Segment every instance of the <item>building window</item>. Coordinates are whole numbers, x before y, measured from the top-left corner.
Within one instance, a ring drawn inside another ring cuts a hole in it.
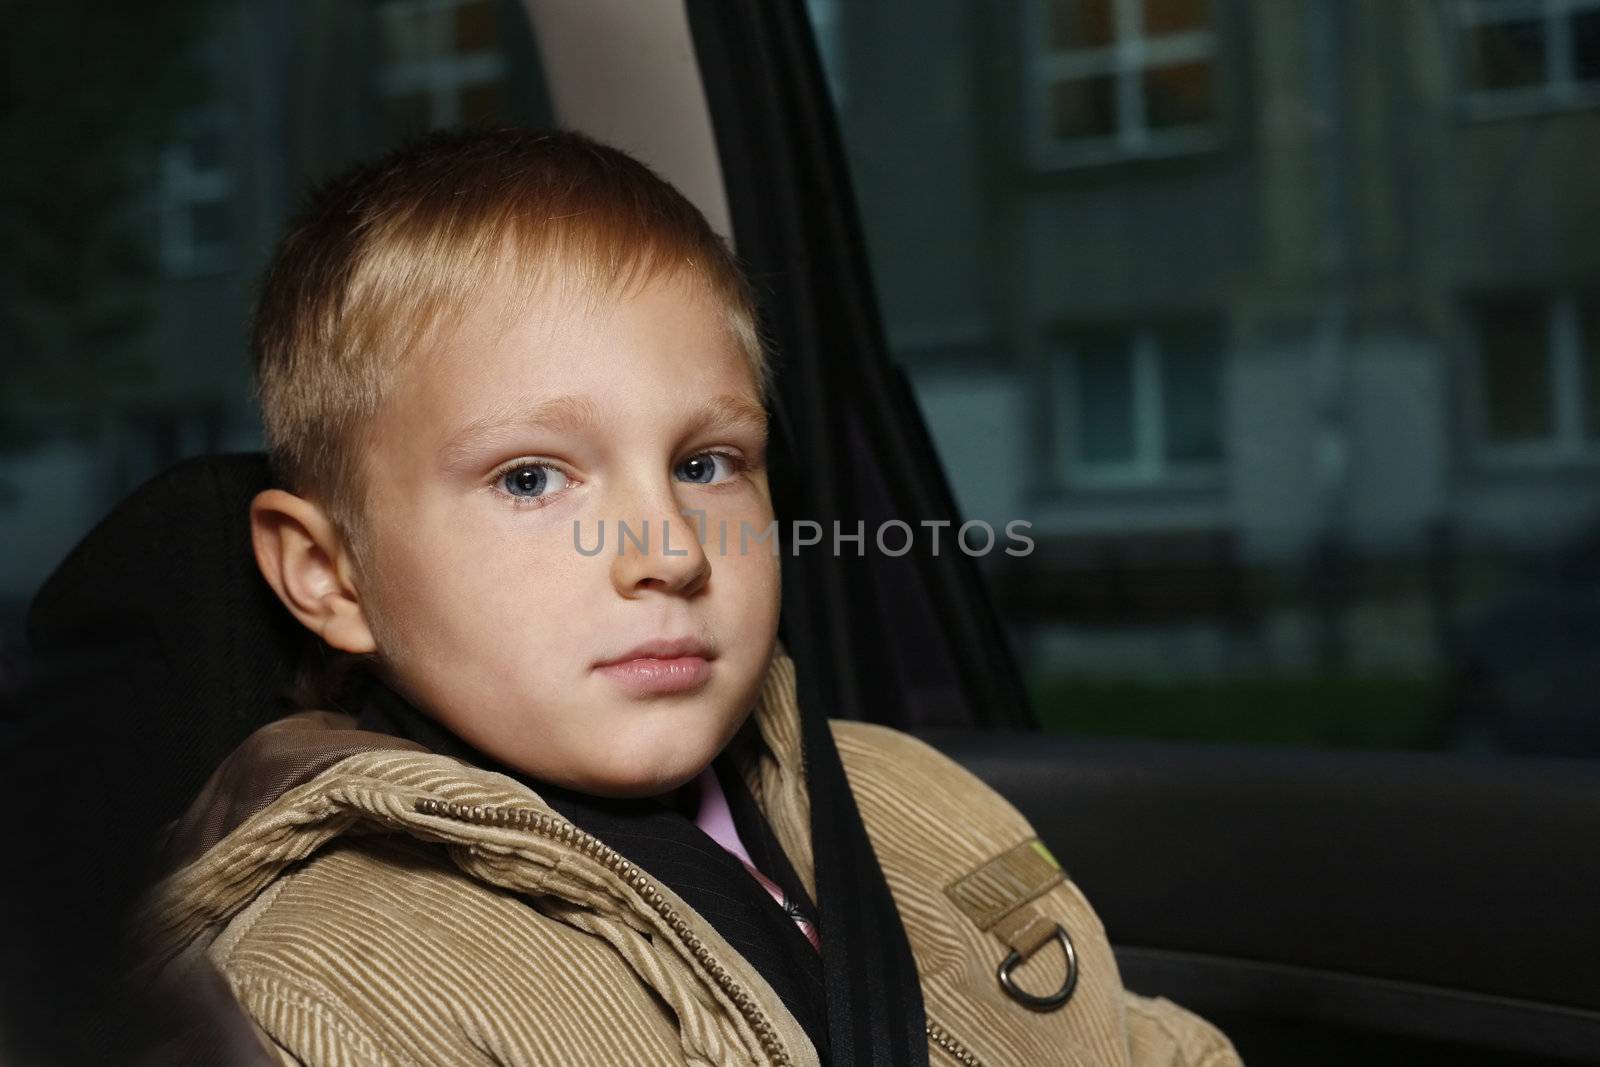
[[[228,114],[223,107],[195,109],[179,122],[176,136],[160,153],[160,258],[164,270],[174,277],[190,277],[227,270],[232,261],[234,180],[228,157]]]
[[[1541,110],[1546,108],[1600,103],[1600,0],[1458,0],[1462,83],[1470,111],[1489,116]]]
[[[1030,51],[1027,110],[1033,159],[1040,166],[1073,166],[1130,158],[1177,154],[1214,148],[1219,141],[1220,91],[1212,0],[1027,0],[1027,39]]]
[[[1476,346],[1476,419],[1478,440],[1486,459],[1516,462],[1600,458],[1600,298],[1582,298],[1567,294],[1553,296],[1503,296],[1475,300],[1469,312]]]
[[[1055,422],[1063,480],[1071,487],[1208,486],[1218,482],[1224,453],[1220,337],[1214,328],[1197,326],[1076,331],[1060,343],[1055,395]]]
[[[430,128],[504,118],[508,109],[502,41],[501,0],[389,0],[379,9],[385,58],[379,78],[389,133],[396,137]]]

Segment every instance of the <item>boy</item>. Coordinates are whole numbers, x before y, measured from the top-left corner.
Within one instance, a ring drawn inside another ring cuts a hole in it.
[[[881,727],[837,722],[832,735],[881,869],[859,871],[864,930],[884,951],[861,951],[848,930],[817,929],[806,772],[823,753],[802,752],[792,666],[777,644],[779,565],[770,548],[722,549],[698,530],[766,530],[774,518],[764,465],[766,371],[750,296],[732,258],[691,205],[639,163],[577,135],[508,129],[437,135],[348,174],[317,193],[282,243],[261,292],[253,348],[268,442],[282,485],[257,496],[250,513],[257,564],[286,609],[365,674],[346,714],[295,715],[256,733],[214,775],[175,836],[186,863],[162,885],[146,924],[160,961],[220,971],[273,1056],[288,1063],[699,1063],[1234,1064],[1224,1036],[1170,1003],[1125,994],[1097,918],[1014,810],[961,768],[913,739]],[[848,996],[836,961],[851,953],[868,975]]]

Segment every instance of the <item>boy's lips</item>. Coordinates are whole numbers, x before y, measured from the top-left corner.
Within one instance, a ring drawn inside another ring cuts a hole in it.
[[[638,695],[665,694],[691,691],[704,685],[710,678],[714,653],[705,643],[694,638],[653,639],[618,655],[595,663],[594,670]]]
[[[694,637],[658,638],[646,641],[624,652],[596,661],[595,667],[605,667],[642,659],[669,660],[686,657],[693,657],[708,660],[714,658],[714,653],[704,641]]]

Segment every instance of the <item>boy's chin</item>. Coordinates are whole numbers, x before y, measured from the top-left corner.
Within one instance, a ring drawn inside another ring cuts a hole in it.
[[[581,791],[595,796],[613,799],[641,799],[672,794],[694,780],[710,763],[713,757],[709,756],[702,762],[678,773],[626,774],[617,774],[593,777],[575,787]]]
[[[568,766],[582,766],[584,772],[571,776],[575,788],[589,794],[618,799],[635,799],[667,795],[695,780],[731,740],[749,715],[733,713],[719,701],[702,699],[670,710],[663,708],[655,715],[613,719],[610,734]]]
[[[695,737],[682,730],[677,737],[631,747],[624,742],[609,745],[604,753],[596,753],[583,774],[575,777],[574,788],[589,794],[616,799],[639,799],[672,793],[692,781],[712,762],[719,750],[720,737]]]

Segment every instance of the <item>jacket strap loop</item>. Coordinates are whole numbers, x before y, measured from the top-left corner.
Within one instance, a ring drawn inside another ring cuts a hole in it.
[[[1035,908],[1025,905],[1016,909],[989,930],[1024,959],[1029,957],[1053,937],[1057,928],[1057,924],[1041,915]]]
[[[1036,837],[1024,841],[986,862],[946,887],[945,893],[979,929],[988,931],[1014,912],[1065,880],[1065,874],[1044,844]]]
[[[997,979],[1003,991],[1014,1000],[1030,1010],[1041,1012],[1053,1011],[1064,1005],[1070,998],[1076,986],[1079,970],[1077,954],[1071,938],[1059,924],[1051,923],[1054,937],[1061,945],[1065,960],[1066,972],[1060,988],[1052,994],[1042,996],[1025,991],[1015,982],[1012,972],[1025,958],[1016,951],[1012,951],[1000,965],[997,972]]]
[[[945,893],[976,926],[1000,939],[1011,951],[999,965],[997,979],[1004,992],[1016,1002],[1033,1011],[1052,1011],[1067,1003],[1078,981],[1077,953],[1068,933],[1031,903],[1066,879],[1066,875],[1044,844],[1036,837],[1023,841],[946,886]],[[1061,944],[1067,969],[1059,990],[1049,995],[1035,995],[1020,987],[1013,978],[1013,971],[1054,939]]]

